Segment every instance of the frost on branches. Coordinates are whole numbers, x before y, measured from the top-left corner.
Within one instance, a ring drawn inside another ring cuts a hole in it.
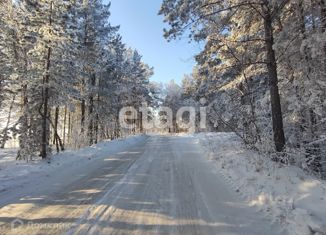
[[[49,158],[54,151],[63,151],[66,147],[77,148],[96,143],[100,140],[116,138],[127,134],[119,127],[118,120],[119,109],[125,105],[139,105],[143,102],[153,103],[153,97],[149,95],[151,87],[149,79],[153,72],[151,67],[144,63],[140,54],[126,46],[118,32],[119,27],[110,25],[110,4],[105,4],[100,0],[75,1],[57,0],[20,0],[16,1],[1,1],[0,12],[0,59],[1,63],[0,74],[0,121],[6,125],[0,127],[0,147],[4,147],[12,137],[20,142],[17,158],[28,160],[36,157]],[[137,122],[133,132],[138,132],[140,128]]]
[[[191,39],[205,44],[204,50],[196,57],[198,63],[192,75],[193,81],[185,83],[182,89],[187,97],[187,90],[190,90],[197,103],[204,97],[209,101],[209,130],[226,130],[236,132],[247,145],[258,150],[271,153],[272,158],[283,163],[297,164],[301,167],[316,174],[325,176],[326,136],[326,79],[326,4],[324,0],[307,1],[301,0],[288,1],[284,0],[267,1],[263,0],[230,0],[224,1],[202,0],[164,0],[160,11],[169,27],[165,31],[165,37],[169,40],[178,38],[184,34],[188,34]],[[181,100],[186,98],[181,94]]]

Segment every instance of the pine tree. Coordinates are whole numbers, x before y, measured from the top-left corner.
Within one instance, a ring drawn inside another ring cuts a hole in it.
[[[119,27],[114,27],[109,24],[110,4],[105,4],[100,0],[67,1],[63,0],[53,1],[19,0],[17,1],[1,1],[0,16],[0,60],[2,64],[0,71],[0,111],[4,112],[9,111],[5,124],[0,132],[0,148],[10,137],[11,132],[18,138],[20,149],[16,159],[30,159],[38,155],[45,159],[51,155],[51,149],[54,145],[58,152],[68,147],[79,147],[96,143],[102,139],[119,137],[123,131],[119,126],[118,119],[119,109],[126,104],[123,93],[132,95],[129,103],[139,106],[143,101],[152,102],[152,98],[149,94],[149,78],[152,74],[152,69],[141,60],[141,55],[133,50],[127,51],[121,37],[118,33]],[[120,89],[128,85],[127,92]],[[11,120],[15,120],[15,124],[11,125]]]
[[[63,95],[67,89],[61,89],[71,81],[70,76],[71,67],[69,65],[71,58],[67,57],[67,47],[71,42],[70,36],[67,32],[67,24],[65,21],[73,2],[61,1],[19,1],[19,16],[22,22],[21,33],[22,34],[20,43],[26,52],[26,73],[25,78],[21,78],[23,92],[27,97],[24,98],[24,102],[27,107],[23,107],[22,125],[31,130],[26,132],[31,136],[22,138],[21,141],[27,141],[33,139],[35,149],[32,152],[40,151],[40,155],[44,160],[49,155],[50,149],[50,129],[53,124],[50,117],[50,113],[53,106],[57,106],[56,102],[60,102],[60,97],[63,101],[67,95]],[[58,91],[62,92],[61,95]],[[26,146],[26,144],[21,145]]]
[[[274,48],[274,23],[276,18],[282,11],[287,1],[279,3],[276,1],[259,1],[255,2],[249,1],[213,1],[209,0],[205,1],[179,1],[167,0],[163,2],[160,14],[165,15],[165,21],[169,23],[171,27],[170,30],[165,31],[165,38],[176,38],[185,32],[188,26],[192,25],[190,36],[196,40],[208,39],[206,46],[206,53],[201,55],[202,62],[206,64],[207,57],[211,58],[207,64],[209,68],[227,69],[234,68],[238,69],[237,73],[241,73],[251,66],[265,64],[269,80],[269,84],[271,99],[272,120],[275,146],[277,151],[282,152],[285,147],[285,141],[281,105],[278,83],[277,65]],[[246,57],[246,53],[240,53],[249,48],[253,48],[254,54]],[[234,64],[224,63],[220,64],[223,59]],[[240,34],[241,29],[246,29],[246,34]],[[222,51],[222,56],[217,55]]]

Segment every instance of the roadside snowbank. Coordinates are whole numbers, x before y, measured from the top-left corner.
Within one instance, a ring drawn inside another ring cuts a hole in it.
[[[283,166],[277,163],[270,161],[267,156],[262,156],[255,152],[247,149],[241,144],[241,140],[233,133],[202,133],[196,135],[200,142],[205,147],[210,159],[214,160],[217,166],[229,184],[247,200],[249,204],[268,214],[286,227],[290,234],[296,235],[315,234],[326,234],[326,182],[313,178],[297,167],[289,166]]]
[[[75,151],[73,150],[68,150],[59,154],[55,154],[51,157],[51,161],[44,161],[40,160],[25,162],[27,161],[15,161],[17,149],[0,149],[0,193],[16,187],[28,181],[33,183],[33,179],[37,179],[42,174],[50,174],[64,170],[72,170],[73,168],[77,168],[88,163],[90,160],[101,157],[107,157],[108,154],[112,154],[139,143],[147,138],[145,135],[138,135],[111,141],[104,141],[98,144]]]

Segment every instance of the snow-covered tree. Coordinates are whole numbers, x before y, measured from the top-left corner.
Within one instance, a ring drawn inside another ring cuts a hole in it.
[[[317,172],[320,168],[321,156],[325,154],[325,149],[319,144],[324,142],[325,100],[325,18],[325,1],[321,0],[311,1],[298,0],[292,1],[283,0],[267,1],[263,0],[247,1],[232,0],[226,1],[217,1],[207,0],[203,1],[165,0],[162,5],[160,14],[165,16],[165,20],[171,27],[165,31],[165,36],[168,40],[175,39],[186,33],[194,40],[205,42],[205,48],[196,58],[198,63],[193,75],[195,82],[190,86],[195,97],[205,97],[209,102],[209,123],[221,127],[224,123],[242,136],[245,142],[262,150],[270,151],[271,141],[273,141],[277,151],[284,151],[286,138],[289,155],[284,158],[284,154],[278,155],[281,161],[288,162],[293,148],[302,150],[303,155]],[[296,154],[296,162],[300,162],[300,154]]]
[[[43,158],[50,156],[53,145],[59,151],[69,147],[78,147],[95,143],[99,140],[106,138],[115,138],[121,136],[121,132],[118,122],[119,109],[126,104],[126,94],[130,96],[130,104],[138,106],[143,102],[153,102],[150,93],[149,78],[152,74],[152,69],[142,61],[141,56],[137,51],[127,49],[118,33],[119,27],[111,26],[109,21],[110,11],[110,4],[105,4],[100,0],[60,0],[56,1],[50,0],[39,1],[33,0],[19,0],[17,1],[1,1],[0,14],[0,60],[2,65],[0,69],[0,108],[1,116],[0,147],[13,135],[18,138],[20,147],[17,158],[26,159],[39,155]]]
[[[167,0],[163,2],[160,14],[165,15],[165,21],[169,23],[171,28],[164,33],[167,38],[175,38],[184,33],[188,26],[191,26],[190,36],[196,40],[207,39],[205,51],[201,56],[204,63],[208,63],[208,67],[214,67],[223,72],[231,68],[235,68],[237,73],[243,73],[250,67],[250,69],[257,65],[264,65],[265,72],[268,76],[271,100],[272,121],[275,147],[277,151],[283,151],[285,146],[285,142],[280,98],[278,86],[278,81],[277,66],[274,48],[274,39],[275,25],[274,23],[286,5],[287,1],[240,1],[236,0],[230,1],[214,1],[210,0],[200,1]],[[250,54],[242,53],[250,50]],[[261,66],[257,66],[261,71]]]

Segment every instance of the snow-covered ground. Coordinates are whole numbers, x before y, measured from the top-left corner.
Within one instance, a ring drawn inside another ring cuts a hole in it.
[[[38,160],[26,162],[27,161],[16,161],[17,149],[0,149],[0,193],[16,187],[28,181],[31,182],[35,179],[39,178],[42,175],[48,175],[68,169],[77,168],[86,164],[94,158],[100,157],[120,151],[125,148],[132,146],[146,139],[147,137],[143,135],[137,135],[131,137],[119,139],[111,141],[104,141],[94,146],[83,148],[77,151],[69,150],[62,153],[53,155],[50,161],[46,161]]]
[[[251,205],[264,212],[272,218],[278,221],[288,229],[289,233],[295,235],[326,234],[326,182],[312,177],[307,174],[299,168],[292,166],[286,166],[270,161],[268,157],[249,150],[244,147],[238,137],[232,133],[202,133],[195,135],[206,148],[208,157],[213,160],[221,173],[229,184],[247,200]]]
[[[54,157],[50,166],[43,162],[29,166],[25,165],[12,165],[8,162],[6,171],[13,179],[9,180],[13,185],[20,181],[20,185],[13,186],[0,193],[0,234],[32,234],[140,234],[154,234],[193,235],[197,234],[210,235],[222,234],[227,235],[243,234],[258,235],[286,235],[286,231],[277,223],[271,223],[264,214],[256,211],[231,188],[227,184],[211,160],[206,158],[204,149],[196,138],[192,136],[164,136],[157,135],[146,137],[139,136],[120,141],[108,142],[74,152],[70,152]],[[20,167],[29,171],[21,177],[15,177],[8,170],[16,170],[20,171]],[[134,144],[128,148],[128,142]]]
[[[228,234],[278,234],[283,234],[283,229],[294,235],[326,234],[326,183],[310,176],[300,169],[292,166],[285,166],[271,161],[266,157],[245,148],[237,136],[231,133],[203,133],[192,136],[136,136],[118,140],[103,142],[93,146],[75,151],[69,151],[53,156],[50,164],[46,161],[15,162],[16,149],[0,150],[0,217],[5,225],[16,218],[37,223],[50,223],[54,212],[57,219],[56,223],[65,223],[65,230],[76,232],[88,225],[95,231],[105,232],[105,229],[112,229],[119,234],[125,234],[124,231],[135,232],[163,231],[167,234],[181,234],[182,228],[190,233],[211,234],[215,231],[223,231]],[[110,205],[99,219],[93,220],[98,214],[103,205]],[[271,226],[261,215],[265,214],[273,222]],[[278,233],[270,228],[281,228]],[[76,216],[83,219],[75,221]],[[23,235],[28,230],[21,230]],[[102,222],[107,226],[101,228]],[[87,194],[90,198],[84,201]],[[45,230],[45,234],[52,232]]]

